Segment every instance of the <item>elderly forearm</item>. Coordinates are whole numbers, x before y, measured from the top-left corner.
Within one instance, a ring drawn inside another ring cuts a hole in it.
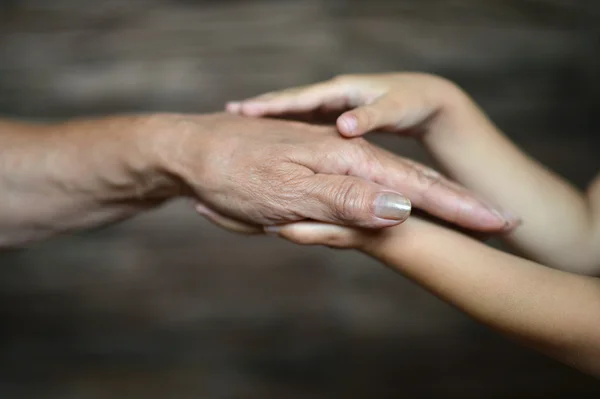
[[[577,272],[592,273],[600,263],[592,215],[590,213],[590,202],[581,192],[525,154],[500,132],[467,95],[457,89],[454,96],[448,98],[435,125],[423,139],[424,143],[444,169],[453,177],[466,186],[494,201],[500,206],[511,211],[523,219],[523,225],[507,237],[507,241],[527,256],[548,265]]]
[[[404,225],[391,231],[390,236],[378,244],[374,242],[366,251],[420,284],[436,295],[454,305],[476,319],[500,331],[505,334],[564,362],[600,377],[600,280],[559,271],[498,251],[453,231],[415,219],[410,219]]]
[[[49,125],[39,125],[4,121],[0,122],[0,188],[3,193],[0,203],[0,247],[10,247],[65,231],[98,225],[121,219],[172,196],[177,187],[159,168],[152,145],[155,141],[153,135],[157,129],[156,118],[148,117],[116,117],[99,120],[85,120]]]

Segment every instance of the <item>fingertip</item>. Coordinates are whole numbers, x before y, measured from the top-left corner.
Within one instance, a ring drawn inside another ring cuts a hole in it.
[[[522,222],[519,218],[511,217],[507,217],[497,210],[482,204],[482,205],[469,208],[469,212],[463,213],[461,219],[454,222],[464,227],[476,231],[500,234],[506,234],[510,233],[519,226]]]
[[[521,226],[523,222],[521,218],[520,218],[508,211],[496,209],[493,209],[493,213],[503,222],[502,228],[502,232],[506,234],[510,233],[520,226]]]
[[[412,211],[412,204],[410,199],[401,194],[394,192],[381,192],[376,198],[374,204],[374,213],[380,222],[388,224],[389,222],[399,224],[407,220]]]
[[[278,235],[297,244],[304,245],[324,245],[337,247],[341,248],[354,246],[356,239],[354,229],[342,226],[317,222],[298,222],[282,226],[277,232]]]
[[[225,107],[226,111],[232,113],[239,113],[241,109],[241,103],[239,102],[228,102]]]
[[[518,228],[523,225],[523,220],[518,218],[516,219],[508,220],[505,225],[504,228],[503,233],[507,234],[511,234],[512,233]]]
[[[358,119],[353,114],[349,113],[345,113],[338,118],[337,122],[337,126],[340,133],[346,136],[351,137],[357,136],[358,134],[357,130],[358,126]]]
[[[194,204],[194,209],[199,215],[204,216],[210,213],[209,212],[208,208],[203,204],[198,202]]]
[[[243,114],[247,116],[263,116],[267,111],[266,107],[262,104],[257,102],[246,102],[241,104],[240,111]]]
[[[265,234],[270,235],[276,236],[280,235],[281,231],[281,226],[275,225],[270,225],[262,227],[265,233]]]
[[[473,214],[471,216],[473,221],[477,221],[490,231],[502,233],[509,233],[522,224],[522,219],[514,214],[502,208],[475,194],[472,194],[472,199],[477,202],[476,206],[471,207]]]

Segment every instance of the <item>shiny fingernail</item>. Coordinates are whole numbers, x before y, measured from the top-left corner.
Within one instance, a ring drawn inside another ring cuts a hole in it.
[[[389,193],[383,193],[378,196],[375,202],[375,216],[383,219],[392,220],[403,221],[407,219],[411,212],[411,203],[409,199],[399,194],[387,192]]]

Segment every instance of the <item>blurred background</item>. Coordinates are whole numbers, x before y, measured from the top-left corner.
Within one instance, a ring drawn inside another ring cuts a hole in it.
[[[474,322],[410,282],[357,253],[319,248],[300,248],[273,238],[244,238],[221,231],[195,216],[186,205],[177,203],[119,226],[52,240],[25,250],[0,253],[0,398],[277,398],[550,397],[598,398],[600,383],[509,341]],[[261,1],[221,0],[0,0],[0,114],[5,117],[55,121],[75,116],[144,111],[207,112],[220,110],[225,102],[270,90],[322,80],[344,73],[420,70],[449,76],[467,89],[507,134],[530,153],[583,188],[599,169],[600,123],[596,117],[600,93],[600,2],[564,0],[345,0]],[[376,137],[372,140],[397,152],[423,161],[427,158],[414,143],[391,137]]]

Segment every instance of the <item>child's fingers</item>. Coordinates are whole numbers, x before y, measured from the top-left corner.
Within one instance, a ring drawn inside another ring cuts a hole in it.
[[[358,229],[330,224],[315,222],[298,222],[289,224],[277,226],[269,226],[265,227],[265,231],[269,234],[276,234],[288,240],[301,245],[322,245],[339,248],[352,248],[359,247],[364,239],[367,233]]]
[[[289,113],[301,113],[313,111],[322,107],[331,110],[343,110],[348,108],[350,88],[347,85],[334,81],[325,82],[307,86],[269,93],[239,102],[231,102],[227,104],[226,109],[230,112],[239,113],[248,116],[255,116],[278,115]]]
[[[250,235],[259,234],[263,234],[263,230],[260,226],[255,226],[231,219],[218,213],[201,203],[196,203],[195,208],[196,212],[210,221],[214,224],[220,227],[235,233]]]
[[[417,126],[423,122],[431,115],[435,112],[435,108],[418,96],[413,95],[408,91],[404,92],[396,91],[393,96],[389,94],[380,97],[370,104],[361,106],[344,113],[337,119],[337,126],[340,133],[348,137],[354,137],[359,136],[371,131],[383,129],[395,131],[400,131],[409,129]]]

